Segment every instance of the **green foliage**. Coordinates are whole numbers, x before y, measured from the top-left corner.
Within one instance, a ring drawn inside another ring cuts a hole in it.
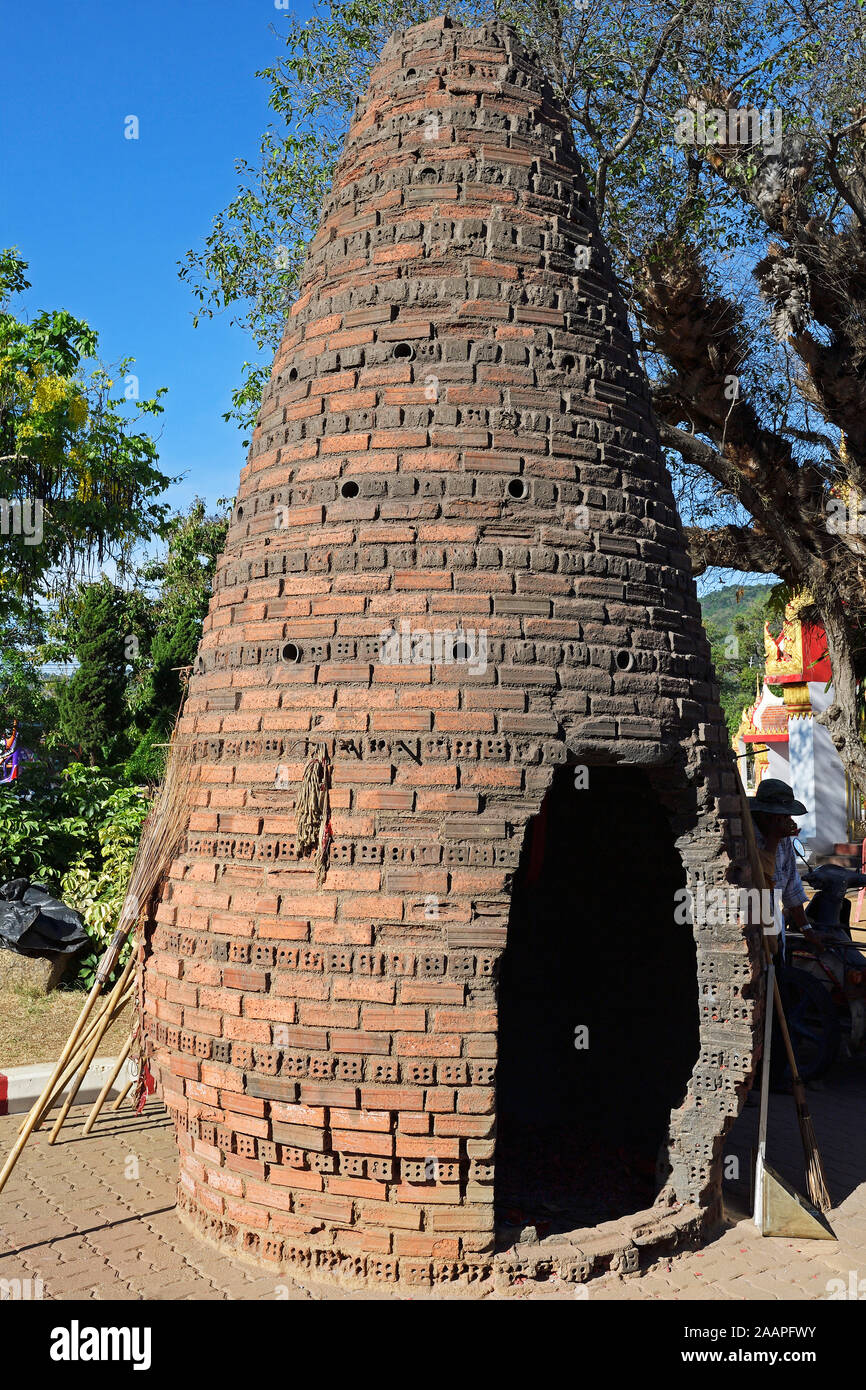
[[[8,622],[0,640],[0,686],[11,715],[24,713],[50,730],[55,716],[60,726],[49,740],[56,754],[61,740],[78,748],[91,764],[52,765],[52,751],[40,744],[36,761],[24,766],[20,783],[0,790],[0,881],[20,876],[36,880],[81,912],[94,948],[80,962],[73,982],[89,986],[105,943],[114,930],[150,800],[146,788],[163,776],[166,743],[182,696],[179,668],[193,664],[227,528],[227,513],[210,516],[199,498],[187,512],[175,515],[166,529],[168,551],[140,569],[137,588],[125,591],[106,579],[77,587],[41,621],[19,628]],[[79,664],[68,680],[57,680],[56,700],[40,671],[42,662],[74,660]],[[133,750],[125,765],[117,765],[131,741]]]
[[[157,443],[136,424],[162,414],[162,387],[152,399],[137,401],[137,413],[131,418],[126,410],[138,391],[129,373],[131,357],[117,364],[117,374],[125,379],[123,395],[111,393],[116,381],[103,366],[93,365],[99,340],[88,324],[65,311],[44,311],[27,323],[8,310],[9,297],[30,286],[24,275],[27,265],[14,249],[0,250],[0,498],[43,509],[39,526],[30,514],[31,535],[7,533],[0,544],[0,616],[27,612],[51,589],[67,587],[108,558],[125,568],[137,543],[162,532],[169,509],[157,500],[171,480],[157,469]]]
[[[756,682],[760,684],[764,667],[764,625],[770,618],[774,587],[767,585],[741,586],[730,585],[702,600],[704,623],[710,643],[714,669],[720,689],[720,702],[732,737],[738,727],[743,710],[756,700]]]
[[[703,621],[726,631],[731,631],[735,620],[751,613],[755,606],[772,605],[776,591],[784,586],[765,583],[733,584],[722,585],[701,597],[700,602]]]
[[[40,807],[30,805],[23,800],[14,787],[0,787],[0,881],[25,877],[48,884],[54,877],[53,866],[54,829]]]
[[[108,813],[111,798],[121,784],[119,770],[97,769],[74,763],[54,778],[42,766],[30,764],[23,769],[21,782],[0,789],[0,882],[15,877],[29,877],[44,883],[54,892],[60,889],[62,876],[70,864],[89,848],[98,848],[99,828]]]
[[[80,960],[77,981],[87,989],[92,985],[99,959],[115,931],[148,809],[148,800],[142,788],[123,786],[111,793],[103,807],[102,818],[96,828],[98,850],[88,848],[82,851],[62,876],[61,889],[63,900],[82,914],[85,927],[95,944],[95,949]],[[133,947],[129,942],[124,948],[119,963],[121,969]]]
[[[34,768],[18,787],[0,788],[0,882],[22,876],[42,884],[83,915],[84,924],[94,943],[94,950],[80,960],[74,983],[91,983],[95,962],[115,928],[150,800],[144,788],[126,784],[121,769],[97,769],[74,763],[55,779],[46,777]]]
[[[229,518],[225,511],[209,516],[201,499],[196,499],[188,512],[175,514],[168,528],[168,550],[164,557],[143,567],[140,576],[143,585],[156,588],[150,613],[151,633],[149,646],[136,666],[129,696],[138,742],[128,767],[131,774],[153,780],[161,774],[163,754],[155,745],[166,740],[174,724],[182,696],[182,669],[193,665],[212,591],[216,562],[224,546]]]
[[[56,726],[56,703],[41,668],[41,659],[38,650],[13,628],[0,626],[0,708],[3,712],[2,721],[11,727],[12,721],[17,719],[23,745],[32,748]]]
[[[84,586],[78,593],[70,623],[69,640],[72,654],[80,664],[58,693],[59,729],[63,738],[93,764],[114,762],[124,749],[127,715],[124,700],[127,678],[126,644],[128,635],[127,608],[124,595],[110,581],[103,579],[100,583]]]
[[[194,611],[177,616],[171,624],[157,629],[152,642],[137,697],[141,702],[138,713],[140,722],[147,721],[147,727],[157,729],[164,738],[170,733],[179,706],[181,693],[181,669],[191,665],[201,636],[202,621]]]
[[[156,718],[140,737],[125,765],[125,771],[132,780],[155,785],[160,782],[164,772],[168,734],[164,719]]]

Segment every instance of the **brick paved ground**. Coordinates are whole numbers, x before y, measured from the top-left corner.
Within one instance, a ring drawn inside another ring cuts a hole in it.
[[[171,1126],[163,1111],[154,1106],[141,1118],[103,1113],[92,1135],[82,1140],[71,1123],[53,1149],[42,1134],[32,1140],[0,1199],[0,1279],[42,1279],[46,1299],[304,1299],[329,1295],[321,1290],[313,1294],[292,1281],[227,1258],[185,1232],[174,1211],[176,1160]],[[825,1090],[809,1090],[809,1100],[836,1206],[831,1218],[839,1243],[761,1238],[747,1217],[749,1157],[757,1123],[757,1107],[747,1107],[732,1133],[726,1152],[739,1160],[743,1178],[728,1190],[729,1226],[709,1247],[654,1264],[643,1274],[596,1279],[576,1294],[594,1299],[825,1300],[828,1280],[866,1275],[866,1063],[840,1063]],[[770,1162],[802,1188],[802,1158],[792,1099],[772,1096]],[[543,1285],[527,1283],[491,1296],[575,1298],[575,1289],[549,1282]],[[8,1152],[21,1117],[0,1118],[0,1154]],[[340,1289],[332,1295],[341,1298],[369,1298],[377,1295]],[[71,1115],[83,1119],[87,1108],[76,1106]]]

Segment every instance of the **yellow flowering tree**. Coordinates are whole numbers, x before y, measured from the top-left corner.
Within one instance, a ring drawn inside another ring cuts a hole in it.
[[[159,500],[171,479],[158,470],[157,444],[141,427],[142,420],[162,414],[162,387],[152,399],[138,400],[131,358],[121,361],[112,374],[97,363],[98,336],[85,322],[62,310],[40,312],[27,323],[8,308],[11,297],[31,286],[24,276],[28,264],[12,249],[0,250],[0,621],[30,611],[45,597],[62,593],[110,559],[122,574],[138,541],[164,533],[169,511]]]

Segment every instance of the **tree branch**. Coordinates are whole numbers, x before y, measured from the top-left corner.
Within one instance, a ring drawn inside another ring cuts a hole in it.
[[[663,58],[669,41],[694,6],[697,0],[685,0],[661,30],[649,63],[638,86],[637,95],[629,127],[623,135],[610,150],[600,153],[595,185],[595,197],[599,221],[603,220],[604,214],[608,173],[611,165],[625,150],[634,138],[642,123],[649,89]]]
[[[766,536],[747,526],[728,525],[709,529],[694,527],[686,528],[686,535],[693,571],[696,577],[710,567],[768,574],[777,574],[786,567],[786,558]]]

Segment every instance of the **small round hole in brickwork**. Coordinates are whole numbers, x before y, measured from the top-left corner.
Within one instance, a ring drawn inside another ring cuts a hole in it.
[[[240,522],[243,518],[244,514],[244,510],[242,506],[238,506],[236,510],[236,521]]]
[[[517,500],[523,500],[528,494],[528,486],[525,480],[521,478],[514,478],[509,481],[507,485],[507,492],[510,497]]]
[[[417,76],[417,72],[415,68],[411,68],[407,70],[405,75],[408,80]]]
[[[626,671],[632,668],[634,659],[632,653],[625,649],[620,649],[616,654],[615,661],[617,668],[622,671]]]
[[[205,662],[203,657],[198,656],[195,663],[195,672],[197,675],[201,675],[205,674]]]
[[[292,382],[296,381],[298,377],[298,370],[296,367],[292,367],[288,373],[288,380]]]
[[[414,182],[418,183],[430,185],[438,183],[439,177],[437,170],[432,166],[425,166],[417,171]]]
[[[357,497],[360,491],[359,484],[353,480],[346,480],[340,484],[340,496],[346,499],[351,499]]]
[[[455,662],[467,662],[472,660],[473,654],[471,646],[466,641],[459,641],[453,646],[452,653],[452,660]]]
[[[297,663],[301,657],[301,649],[296,643],[289,642],[284,644],[281,650],[281,656],[283,661],[287,663]]]
[[[392,358],[399,360],[411,360],[414,356],[414,348],[408,342],[397,342],[392,351]]]

